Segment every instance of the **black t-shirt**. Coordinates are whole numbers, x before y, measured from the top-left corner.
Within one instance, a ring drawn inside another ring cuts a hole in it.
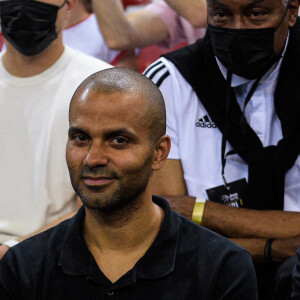
[[[294,267],[293,274],[293,291],[291,296],[291,300],[299,300],[300,298],[300,247],[297,251],[298,262],[296,266]]]
[[[76,300],[90,299],[168,300],[195,299],[202,300],[227,299],[233,300],[238,299],[249,300],[257,299],[256,277],[250,256],[247,251],[221,236],[193,223],[171,210],[166,200],[159,197],[154,196],[153,201],[164,209],[165,214],[162,226],[155,240],[143,257],[137,262],[135,266],[116,282],[112,283],[108,280],[98,267],[92,255],[87,248],[83,235],[83,223],[85,215],[84,207],[72,218],[11,248],[0,262],[0,299],[31,300],[53,299]]]

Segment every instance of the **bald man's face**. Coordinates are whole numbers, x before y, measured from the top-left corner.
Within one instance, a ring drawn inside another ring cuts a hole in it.
[[[153,152],[149,137],[149,129],[141,125],[145,117],[143,111],[143,102],[140,95],[116,92],[108,93],[91,92],[87,94],[79,92],[73,100],[70,111],[70,123],[69,136],[66,149],[66,156],[72,184],[76,192],[80,197],[85,206],[92,209],[98,209],[102,211],[117,209],[144,194],[151,174]]]

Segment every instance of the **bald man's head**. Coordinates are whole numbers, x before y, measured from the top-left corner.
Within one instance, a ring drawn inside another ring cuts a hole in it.
[[[135,95],[138,95],[142,101],[141,110],[143,110],[144,117],[141,126],[145,126],[150,130],[149,135],[152,143],[165,134],[166,128],[166,115],[165,106],[162,94],[156,85],[146,77],[128,68],[111,68],[93,74],[84,80],[76,90],[72,98],[70,105],[70,111],[75,108],[78,101],[84,101],[90,93],[108,94],[115,93],[123,93]]]

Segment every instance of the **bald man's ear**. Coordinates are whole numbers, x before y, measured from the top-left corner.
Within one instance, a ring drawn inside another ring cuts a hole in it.
[[[290,28],[294,26],[296,22],[298,16],[299,4],[299,0],[290,0],[289,8],[288,15],[289,13],[288,25]]]
[[[153,171],[157,171],[161,169],[168,156],[170,149],[171,145],[171,141],[169,136],[168,135],[164,135],[158,139],[155,144],[154,152],[153,156],[152,169]]]

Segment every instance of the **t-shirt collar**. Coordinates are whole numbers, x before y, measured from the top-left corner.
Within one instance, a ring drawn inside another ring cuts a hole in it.
[[[164,199],[157,196],[153,196],[153,202],[163,208],[164,212],[164,219],[160,230],[153,243],[142,258],[136,263],[135,267],[122,277],[128,281],[132,281],[136,282],[136,278],[153,279],[160,278],[165,276],[174,270],[175,264],[175,259],[179,233],[178,226],[178,220],[175,213],[171,211],[168,202]],[[76,276],[85,276],[94,281],[103,281],[103,275],[97,266],[96,263],[85,242],[83,232],[83,227],[85,215],[85,208],[81,207],[76,215],[70,221],[65,237],[58,265],[59,265],[66,274]]]
[[[74,217],[71,218],[66,232],[64,241],[58,265],[59,265],[66,274],[71,275],[87,275],[89,272],[91,256],[92,256],[88,249],[84,239],[83,230],[83,226],[85,214],[85,209],[83,205]]]
[[[174,270],[176,253],[178,242],[179,229],[178,218],[176,218],[176,214],[170,208],[168,202],[164,199],[155,195],[153,198],[153,202],[161,207],[164,211],[164,219],[160,230],[158,234],[153,243],[142,258],[136,263],[137,275],[139,278],[152,279],[160,278],[166,276]]]

